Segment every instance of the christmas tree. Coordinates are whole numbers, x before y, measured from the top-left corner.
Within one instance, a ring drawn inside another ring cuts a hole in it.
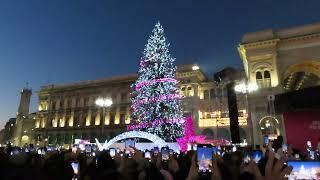
[[[176,68],[174,64],[175,59],[171,57],[168,49],[169,45],[166,40],[163,28],[159,22],[158,22],[152,32],[152,34],[145,47],[140,63],[140,68],[138,72],[139,76],[137,80],[132,86],[132,111],[131,119],[138,124],[133,127],[140,130],[155,134],[167,141],[175,141],[177,137],[182,137],[182,129],[183,121],[181,107],[181,99],[177,85],[178,82],[175,77]]]

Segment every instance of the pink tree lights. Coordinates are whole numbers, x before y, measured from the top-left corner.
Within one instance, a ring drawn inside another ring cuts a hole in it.
[[[187,147],[188,143],[204,143],[206,136],[200,135],[195,135],[192,118],[191,117],[187,117],[185,123],[184,132],[184,136],[182,138],[178,138],[176,139],[180,147],[180,150],[183,152],[187,151]]]

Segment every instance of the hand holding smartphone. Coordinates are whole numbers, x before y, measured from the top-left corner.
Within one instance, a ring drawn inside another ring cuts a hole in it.
[[[162,147],[161,149],[162,161],[168,161],[169,159],[169,147]]]
[[[209,144],[199,144],[197,148],[197,160],[199,169],[198,170],[199,174],[206,174],[211,173],[211,169],[210,168],[212,165],[212,157],[213,153],[212,146]]]
[[[116,149],[112,148],[111,149],[110,147],[109,152],[110,155],[113,159],[116,153]]]
[[[71,165],[73,169],[75,175],[76,174],[77,175],[79,171],[79,163],[77,162],[72,162]]]
[[[150,160],[151,159],[151,155],[150,151],[145,151],[144,156],[145,158]]]
[[[252,155],[253,159],[256,163],[259,163],[260,159],[261,160],[263,153],[261,150],[257,150],[253,151]]]

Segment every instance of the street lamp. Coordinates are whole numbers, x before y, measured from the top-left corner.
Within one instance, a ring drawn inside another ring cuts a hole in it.
[[[235,87],[235,91],[238,92],[246,93],[250,93],[254,91],[258,90],[258,87],[256,83],[251,83],[245,84],[247,83],[240,83],[242,84],[237,84]]]
[[[104,130],[104,126],[103,128],[105,116],[105,110],[106,108],[111,106],[113,103],[112,99],[108,98],[103,98],[99,97],[101,98],[97,98],[95,102],[95,104],[103,109],[103,112],[101,124],[102,131],[101,129],[102,136],[103,138]]]
[[[100,107],[110,107],[113,103],[111,99],[107,98],[98,98],[97,100],[96,98],[95,104]]]
[[[247,100],[248,114],[248,118],[247,125],[249,133],[249,138],[251,142],[251,144],[254,144],[253,135],[253,129],[252,120],[250,114],[251,114],[249,102],[248,98],[248,94],[252,92],[257,91],[259,88],[256,83],[255,83],[249,82],[251,83],[242,83],[235,85],[236,86],[234,88],[236,92],[240,92],[245,94]]]

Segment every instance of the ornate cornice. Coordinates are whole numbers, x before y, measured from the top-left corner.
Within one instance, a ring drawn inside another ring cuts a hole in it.
[[[243,48],[248,49],[252,49],[263,48],[270,47],[278,45],[276,44],[281,40],[279,39],[273,39],[269,40],[261,41],[250,43],[244,44],[240,44],[240,48],[242,46]]]
[[[252,43],[240,44],[238,48],[239,52],[245,52],[245,50],[252,49],[263,48],[270,47],[278,45],[279,46],[286,46],[290,43],[294,43],[296,42],[309,40],[316,39],[320,39],[320,33],[315,33],[317,34],[312,34],[300,36],[284,38],[280,39],[280,38],[268,40],[255,42]]]

